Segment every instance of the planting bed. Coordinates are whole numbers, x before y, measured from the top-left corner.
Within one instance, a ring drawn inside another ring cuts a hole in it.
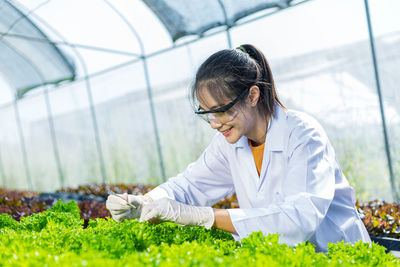
[[[44,211],[50,208],[60,199],[67,201],[72,199],[74,200],[78,197],[62,197],[58,194],[44,194],[44,197],[37,193],[28,192],[24,191],[8,190],[0,188],[0,214],[6,213],[12,216],[15,220],[19,221],[23,217],[36,213]],[[105,205],[105,200],[101,198],[101,202],[90,200],[83,200],[78,202],[81,218],[86,220],[90,219],[110,217],[111,216]]]
[[[392,203],[382,202],[376,200],[360,204],[357,201],[356,206],[361,217],[373,241],[385,247],[389,250],[400,251],[400,205],[396,203]]]
[[[87,227],[83,229],[83,224],[78,206],[75,202],[64,203],[60,200],[50,209],[43,212],[24,217],[18,222],[7,214],[0,214],[0,266],[115,266],[216,266],[266,266],[344,266],[348,265],[371,266],[399,266],[399,260],[391,254],[385,253],[385,248],[376,244],[358,243],[354,245],[341,243],[335,244],[330,244],[328,253],[315,253],[313,244],[307,243],[302,243],[293,248],[283,244],[278,244],[278,235],[263,236],[260,232],[254,233],[240,242],[234,241],[231,235],[225,232],[214,229],[206,230],[202,227],[181,226],[171,223],[165,223],[154,225],[131,220],[118,223],[109,218],[103,219],[89,220]]]
[[[84,220],[83,226],[87,228],[90,219],[111,217],[105,206],[105,201],[108,195],[106,190],[111,190],[118,193],[127,192],[131,194],[144,194],[153,189],[155,186],[129,185],[119,184],[117,185],[94,185],[80,186],[76,188],[68,188],[62,189],[54,193],[44,193],[40,194],[36,193],[22,191],[8,190],[0,188],[0,213],[10,214],[14,219],[18,221],[23,217],[49,209],[56,203],[57,199],[61,199],[65,202],[72,200],[77,201],[80,211],[80,218]],[[362,203],[357,202],[356,207],[373,241],[385,247],[388,251],[395,250],[400,251],[400,205],[395,203],[390,203],[374,201]],[[215,204],[214,207],[219,208],[235,208],[239,207],[235,194]]]

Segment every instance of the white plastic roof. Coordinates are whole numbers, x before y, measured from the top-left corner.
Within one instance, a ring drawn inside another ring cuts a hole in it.
[[[53,83],[57,83],[64,80],[72,80],[75,76],[75,69],[73,63],[62,53],[58,47],[48,42],[44,42],[32,41],[36,39],[42,39],[46,40],[47,36],[28,18],[10,2],[6,0],[0,0],[0,72],[16,91],[14,95],[18,98],[22,98],[24,94],[33,88],[46,84]],[[33,39],[24,38],[20,38],[17,36],[25,36]]]
[[[78,73],[84,75],[96,72],[110,67],[102,62],[111,62],[115,65],[128,61],[136,55],[152,53],[172,46],[179,38],[190,35],[200,36],[212,28],[225,25],[232,26],[240,19],[264,9],[280,9],[288,6],[293,0],[190,0],[167,0],[119,1],[95,0],[79,1],[75,0],[63,1],[37,0],[21,1],[0,0],[0,73],[11,85],[16,91],[17,98],[21,98],[28,91],[44,84],[58,83],[65,80],[73,80]],[[82,55],[83,61],[96,62],[87,66],[89,73],[82,73],[82,64],[73,53],[75,62],[64,53],[70,49],[76,50]],[[51,31],[61,33],[61,37]],[[139,48],[142,42],[144,49]],[[50,40],[46,44],[43,40]],[[125,36],[122,41],[121,36]],[[89,60],[93,58],[98,60]]]
[[[259,11],[270,8],[286,8],[292,0],[249,0],[245,1],[241,0],[195,0],[191,1],[183,0],[143,0],[150,8],[157,15],[168,31],[173,41],[187,35],[200,35],[210,29],[216,27],[224,25],[232,26],[240,19]]]

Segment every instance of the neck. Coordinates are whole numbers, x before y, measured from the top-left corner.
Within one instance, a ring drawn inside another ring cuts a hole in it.
[[[270,119],[269,116],[265,116],[257,115],[256,118],[254,126],[251,132],[246,136],[251,142],[253,146],[257,146],[262,145],[265,141],[269,119]]]

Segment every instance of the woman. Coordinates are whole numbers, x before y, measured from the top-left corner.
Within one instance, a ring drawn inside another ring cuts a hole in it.
[[[353,243],[359,240],[370,243],[370,238],[356,210],[354,193],[336,162],[334,151],[324,131],[318,122],[306,114],[286,109],[279,99],[276,93],[272,74],[266,59],[260,50],[251,45],[243,45],[235,49],[226,49],[211,55],[199,68],[192,91],[192,98],[199,103],[196,113],[209,122],[211,127],[218,131],[211,143],[196,162],[190,164],[184,172],[173,177],[144,196],[122,195],[126,200],[138,208],[130,208],[122,199],[111,195],[107,201],[107,207],[116,221],[135,218],[149,222],[170,221],[185,225],[202,225],[208,229],[213,227],[230,232],[238,240],[255,231],[261,231],[265,234],[280,233],[280,241],[291,245],[308,240],[316,245],[317,251],[326,251],[328,242],[337,242],[342,240]],[[240,209],[211,209],[212,205],[235,191]]]

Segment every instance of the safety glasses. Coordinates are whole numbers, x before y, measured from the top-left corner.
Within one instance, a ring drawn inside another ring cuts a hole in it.
[[[228,104],[213,110],[209,110],[207,111],[201,110],[200,105],[195,113],[196,114],[209,123],[212,121],[222,124],[226,123],[234,119],[237,114],[237,111],[234,111],[230,110],[236,103],[248,93],[249,89],[248,87],[247,89],[242,92],[239,96],[229,103]]]

